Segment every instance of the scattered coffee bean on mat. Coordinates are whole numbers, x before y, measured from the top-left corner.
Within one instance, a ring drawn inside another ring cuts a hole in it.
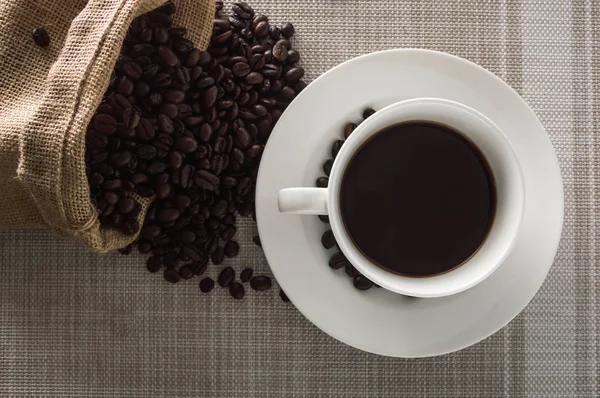
[[[240,274],[240,278],[241,282],[245,283],[249,281],[252,278],[253,274],[253,269],[251,268],[245,268]]]
[[[321,240],[322,245],[325,249],[329,249],[335,246],[336,242],[332,230],[327,229],[322,235]]]
[[[266,276],[260,275],[261,276],[256,276],[251,279],[250,280],[250,285],[253,290],[259,291],[263,291],[271,289],[272,283],[270,278]]]
[[[229,287],[229,292],[232,297],[237,300],[238,300],[242,299],[245,295],[245,290],[243,285],[237,282],[233,282]]]
[[[199,287],[202,293],[208,293],[213,290],[215,283],[213,279],[207,277],[207,278],[202,279],[199,284]]]
[[[334,270],[338,270],[344,268],[346,275],[352,279],[353,286],[359,290],[368,290],[374,286],[379,287],[364,276],[348,261],[342,252],[336,252],[329,259],[329,267]],[[344,139],[336,139],[331,146],[331,157],[323,163],[322,168],[326,176],[322,176],[317,179],[315,185],[318,187],[327,187],[328,183],[328,179],[335,158],[341,149],[345,140],[351,135],[358,125],[353,122],[349,122],[344,125],[342,132]],[[334,247],[336,243],[332,230],[328,229],[321,235],[321,244],[326,249],[330,249]],[[363,120],[365,120],[376,112],[373,108],[367,108],[362,111]],[[318,215],[319,219],[324,223],[329,224],[329,217],[326,215]]]
[[[253,237],[253,241],[257,246],[262,247],[261,241],[259,236],[257,235]]]
[[[32,34],[33,39],[36,45],[40,47],[45,47],[49,46],[50,42],[50,38],[48,33],[46,29],[43,27],[37,27],[33,29]]]
[[[228,287],[233,281],[235,277],[235,271],[230,267],[225,267],[220,273],[218,277],[218,282],[219,286],[224,287]]]
[[[236,216],[255,216],[254,208],[256,179],[263,150],[275,124],[288,105],[306,85],[302,80],[305,71],[298,65],[300,55],[290,41],[296,31],[291,23],[274,26],[265,15],[257,13],[247,3],[234,3],[231,15],[220,15],[224,5],[217,0],[212,36],[206,51],[198,50],[186,36],[186,29],[172,26],[173,3],[169,3],[135,19],[132,23],[114,68],[108,89],[89,125],[86,137],[86,165],[92,199],[96,206],[101,225],[128,234],[141,233],[133,245],[141,254],[149,254],[147,269],[154,273],[164,268],[163,277],[171,283],[205,273],[208,262],[220,264],[239,254],[240,246],[236,239]],[[142,209],[139,197],[154,199],[142,223],[138,222]],[[210,282],[205,277],[199,287],[207,289]],[[41,31],[34,34],[34,40],[45,35]],[[260,246],[258,235],[252,240]]]
[[[280,290],[279,293],[279,295],[282,301],[288,303],[290,302],[290,300],[286,294],[283,290]]]

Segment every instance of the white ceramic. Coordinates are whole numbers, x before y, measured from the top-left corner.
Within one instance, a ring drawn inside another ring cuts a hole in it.
[[[272,133],[262,158],[256,193],[257,221],[263,249],[276,279],[298,310],[323,331],[344,343],[369,352],[398,357],[419,357],[443,354],[461,349],[477,342],[497,331],[517,315],[529,302],[541,285],[552,263],[559,242],[563,216],[563,193],[559,166],[550,140],[535,114],[519,95],[499,78],[471,62],[446,54],[422,50],[392,50],[363,56],[341,64],[318,78],[305,89],[286,110]],[[382,289],[374,289],[364,292],[357,291],[342,270],[332,271],[326,263],[333,252],[324,250],[320,243],[320,236],[327,227],[316,217],[304,217],[278,212],[277,194],[282,188],[309,186],[322,174],[321,165],[329,155],[332,142],[340,138],[346,120],[360,121],[363,108],[368,106],[379,109],[400,101],[423,97],[443,98],[464,104],[487,116],[508,138],[520,162],[524,180],[526,201],[520,230],[511,252],[502,264],[484,281],[460,293],[440,298],[413,299]]]
[[[415,297],[441,297],[464,291],[488,277],[507,257],[517,237],[525,205],[525,190],[520,164],[510,143],[503,132],[485,116],[468,106],[449,100],[433,98],[416,98],[395,103],[377,112],[360,125],[345,142],[336,158],[330,175],[328,188],[287,188],[280,190],[278,198],[278,209],[283,212],[301,214],[328,214],[337,243],[344,254],[361,273],[374,282],[391,291]],[[391,273],[375,265],[356,248],[348,235],[341,217],[339,192],[346,167],[356,151],[375,134],[390,125],[417,120],[425,120],[448,126],[460,132],[479,148],[488,162],[495,180],[497,199],[494,221],[484,243],[475,254],[459,267],[449,272],[434,276],[421,278],[408,277]]]

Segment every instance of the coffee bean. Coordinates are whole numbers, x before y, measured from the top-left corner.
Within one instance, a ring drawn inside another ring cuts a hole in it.
[[[40,47],[46,47],[50,44],[50,40],[49,35],[45,28],[43,27],[38,27],[33,29],[32,34],[33,39],[36,45]]]
[[[137,203],[133,198],[129,197],[125,197],[120,200],[118,204],[117,209],[121,214],[127,214],[131,213],[134,209]]]
[[[236,256],[239,252],[239,244],[235,241],[230,240],[225,244],[224,249],[224,253],[227,257],[231,258]]]
[[[330,175],[333,164],[333,159],[328,159],[323,165],[323,170],[327,177],[328,176]]]
[[[241,282],[245,283],[249,281],[252,277],[253,273],[253,269],[251,268],[245,268],[240,274],[240,278]]]
[[[261,241],[259,236],[257,235],[253,237],[253,241],[257,246],[262,247]]]
[[[157,53],[161,61],[165,66],[170,67],[176,67],[179,63],[179,59],[175,53],[168,47],[164,45],[160,45],[157,50]]]
[[[245,294],[245,290],[242,284],[235,282],[229,286],[229,292],[232,297],[237,300],[239,300],[243,298]]]
[[[286,39],[290,39],[294,34],[295,33],[295,29],[293,25],[291,23],[287,22],[283,24],[281,28],[281,33]]]
[[[181,136],[176,139],[174,143],[174,148],[184,153],[191,153],[195,151],[197,149],[198,145],[197,141],[194,138],[186,136]]]
[[[225,267],[220,273],[218,277],[218,284],[222,287],[228,287],[233,281],[235,277],[235,271],[230,267]]]
[[[281,62],[285,61],[288,56],[288,51],[285,45],[280,41],[278,41],[273,47],[272,54],[274,59],[275,59],[280,62]]]
[[[211,260],[214,265],[219,265],[223,263],[225,256],[224,251],[222,247],[217,247],[213,253],[211,255]]]
[[[263,75],[257,72],[251,72],[245,76],[245,81],[249,84],[255,85],[263,83],[264,78]]]
[[[222,230],[220,235],[223,240],[228,241],[235,235],[237,231],[236,227],[232,226],[230,226]]]
[[[236,2],[232,7],[233,12],[243,20],[251,20],[254,15],[254,10],[247,3],[243,2]]]
[[[111,155],[109,160],[112,166],[117,167],[117,168],[126,166],[131,162],[132,158],[132,154],[128,151],[124,151],[122,152],[118,152],[112,155]]]
[[[356,269],[356,268],[349,263],[348,262],[345,266],[345,272],[349,277],[353,278],[361,274]]]
[[[140,121],[140,114],[138,110],[134,108],[127,108],[123,113],[122,117],[124,125],[127,129],[135,129],[139,123]]]
[[[287,63],[291,65],[296,63],[299,62],[300,58],[300,55],[298,51],[293,49],[288,51],[288,56],[286,60]]]
[[[256,276],[251,278],[250,283],[251,288],[256,291],[265,291],[270,289],[272,285],[271,279],[270,278],[266,276],[260,275],[261,276]]]
[[[319,215],[318,218],[323,222],[328,224],[330,223],[329,218],[327,215]]]
[[[214,191],[219,185],[220,181],[218,177],[211,173],[207,171],[203,170],[199,170],[194,177],[194,183],[199,187],[210,191]]]
[[[376,112],[374,109],[370,108],[367,108],[363,111],[363,115],[362,115],[365,120],[371,116]]]
[[[321,242],[324,248],[329,249],[335,246],[336,243],[332,230],[327,230],[322,234],[321,241]]]
[[[290,300],[286,294],[283,290],[280,290],[279,293],[279,295],[282,301],[289,304]]]
[[[344,138],[347,139],[354,130],[357,127],[355,123],[349,122],[344,127]]]
[[[178,272],[173,269],[165,269],[165,270],[163,275],[165,280],[171,283],[175,283],[179,282],[180,278],[180,276]]]
[[[181,267],[179,271],[179,274],[182,279],[190,279],[194,274],[194,272],[191,266],[187,265],[182,267]]]
[[[292,84],[300,80],[304,75],[304,69],[300,67],[294,67],[287,71],[284,76],[284,81],[288,84]]]
[[[149,120],[145,118],[141,118],[136,128],[135,127],[136,137],[142,140],[149,140],[155,137],[155,130],[153,124]]]
[[[341,252],[337,252],[330,257],[329,264],[330,268],[335,269],[335,270],[340,269],[344,267],[348,264],[348,262],[345,256]]]
[[[157,220],[163,223],[168,223],[176,221],[180,216],[180,212],[178,209],[172,208],[162,208],[164,209],[160,209],[157,213]]]
[[[207,278],[202,279],[199,284],[200,291],[203,293],[207,293],[211,292],[214,288],[215,283],[212,279],[207,277]]]
[[[209,86],[203,93],[201,97],[202,103],[205,108],[211,108],[215,103],[217,99],[218,95],[218,90],[216,86]]]
[[[146,261],[148,271],[153,273],[158,271],[160,269],[162,265],[162,261],[160,257],[152,256],[148,258],[147,263]],[[141,249],[143,247],[141,246],[137,246]]]
[[[326,188],[328,185],[329,178],[327,177],[319,177],[316,181],[316,186],[322,188]]]
[[[341,148],[344,142],[343,140],[336,140],[333,144],[332,146],[331,153],[333,159],[335,159]]]
[[[92,120],[93,127],[97,132],[108,135],[113,134],[117,129],[117,123],[116,119],[112,116],[107,114],[96,114]]]
[[[372,288],[373,287],[373,283],[363,275],[358,275],[353,278],[353,284],[356,289],[361,290],[368,290]]]
[[[248,75],[250,73],[251,69],[249,64],[245,62],[239,62],[232,66],[232,72],[234,76],[241,77]]]

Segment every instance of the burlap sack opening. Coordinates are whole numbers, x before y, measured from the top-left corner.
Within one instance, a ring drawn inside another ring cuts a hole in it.
[[[136,238],[100,226],[94,206],[91,202],[84,161],[86,128],[108,85],[110,75],[130,23],[134,17],[163,4],[166,0],[0,0],[0,227],[47,226],[58,234],[75,238],[97,252],[106,252],[126,246]],[[214,0],[174,0],[177,7],[175,25],[188,28],[189,37],[200,48],[206,48],[210,37],[214,15]],[[44,26],[51,37],[51,45],[45,49],[36,46],[31,37],[32,28]]]

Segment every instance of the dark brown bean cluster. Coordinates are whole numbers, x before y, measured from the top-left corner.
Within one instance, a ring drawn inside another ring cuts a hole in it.
[[[233,238],[236,234],[236,217],[253,215],[256,177],[263,149],[273,127],[288,104],[306,85],[301,81],[305,71],[297,65],[301,55],[290,46],[295,27],[288,23],[278,27],[270,24],[266,16],[256,13],[247,3],[236,3],[229,17],[221,17],[222,2],[217,1],[213,34],[207,51],[197,50],[185,36],[187,30],[171,26],[174,6],[170,3],[133,21],[116,64],[109,88],[88,129],[86,155],[90,187],[102,224],[132,235],[140,228],[136,220],[142,209],[135,196],[155,198],[148,211],[138,239],[134,244],[140,253],[150,253],[146,266],[151,273],[164,269],[165,280],[173,282],[203,274],[210,260],[215,266],[238,254],[240,246]],[[235,298],[243,298],[244,292],[232,280],[228,287]],[[204,278],[199,287],[204,293],[213,290],[214,281]],[[129,247],[120,251],[126,255],[133,250]]]
[[[330,258],[329,265],[332,269],[336,270],[344,268],[346,275],[352,279],[354,287],[359,290],[369,290],[374,286],[379,287],[364,276],[350,263],[341,251],[336,251]],[[331,147],[331,157],[324,162],[322,168],[325,175],[316,179],[315,185],[318,187],[328,187],[329,177],[334,160],[339,152],[344,142],[351,134],[357,126],[357,123],[349,122],[344,126],[343,133],[344,138],[335,140]],[[321,244],[326,249],[330,249],[337,246],[335,238],[331,229],[327,229],[321,236]],[[363,111],[363,121],[376,112],[372,108],[368,108]],[[329,218],[326,216],[318,216],[323,223],[329,224]]]

